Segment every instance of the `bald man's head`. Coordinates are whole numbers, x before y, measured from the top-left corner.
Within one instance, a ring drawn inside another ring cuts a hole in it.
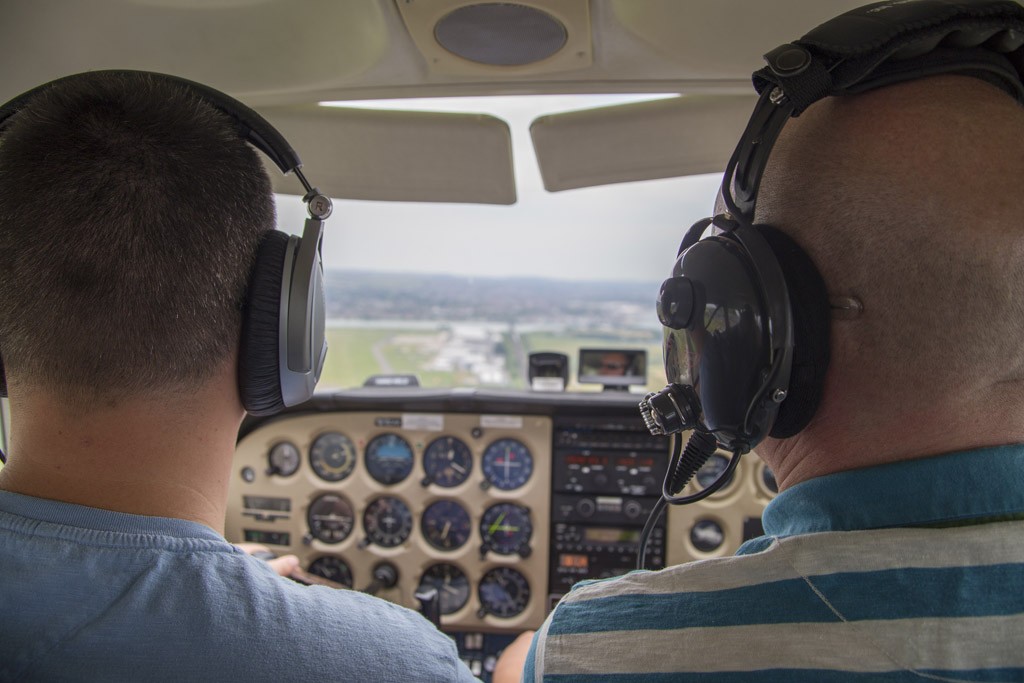
[[[1024,380],[1024,195],[1019,186],[1024,175],[1024,108],[987,83],[966,77],[944,76],[915,81],[856,96],[823,100],[786,126],[771,156],[759,197],[757,221],[774,225],[797,240],[816,262],[832,297],[853,295],[865,305],[859,319],[833,321],[833,352],[822,409],[802,441],[814,450],[814,434],[829,431],[826,419],[843,426],[845,438],[861,438],[860,430],[894,430],[899,423],[926,424],[930,415],[949,422],[949,415],[999,400],[1002,412],[1012,408],[1024,422],[1024,393],[1007,407],[1005,386]],[[956,428],[964,436],[983,426],[976,420],[967,420]],[[987,438],[992,438],[992,425],[985,424]]]

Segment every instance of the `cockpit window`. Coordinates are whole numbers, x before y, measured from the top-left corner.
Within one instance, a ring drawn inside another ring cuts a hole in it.
[[[576,383],[579,348],[646,349],[648,388],[664,385],[660,328],[653,308],[660,283],[669,273],[685,227],[710,210],[720,176],[707,175],[618,184],[551,193],[544,189],[528,131],[532,120],[547,114],[664,98],[666,94],[478,97],[331,103],[365,108],[484,113],[504,119],[511,128],[517,203],[507,206],[437,203],[337,200],[323,242],[327,297],[329,353],[320,389],[357,387],[373,374],[415,374],[423,387],[469,386],[526,388],[527,355],[536,351],[561,352],[570,356],[569,390],[598,390],[601,386]],[[297,197],[277,195],[280,228],[286,230],[301,226],[306,211]]]

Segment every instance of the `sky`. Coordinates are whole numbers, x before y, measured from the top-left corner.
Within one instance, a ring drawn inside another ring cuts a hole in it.
[[[503,277],[538,277],[571,280],[597,280],[659,282],[669,274],[681,238],[690,225],[711,212],[721,175],[706,175],[627,183],[551,193],[544,190],[529,135],[529,125],[536,117],[547,114],[666,97],[657,95],[559,95],[553,96],[485,97],[355,103],[347,102],[346,106],[488,113],[507,120],[511,129],[518,200],[513,206],[335,200],[333,214],[326,224],[323,250],[325,268]],[[299,233],[307,212],[298,197],[278,195],[278,228]]]

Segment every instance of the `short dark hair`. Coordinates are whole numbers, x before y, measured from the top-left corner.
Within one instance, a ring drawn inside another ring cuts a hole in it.
[[[30,385],[52,387],[74,395],[118,397],[187,386],[208,379],[238,344],[246,285],[260,238],[274,227],[275,211],[268,177],[255,151],[239,138],[226,116],[185,87],[151,75],[96,72],[54,86],[38,95],[14,117],[0,139],[0,353],[7,371]]]

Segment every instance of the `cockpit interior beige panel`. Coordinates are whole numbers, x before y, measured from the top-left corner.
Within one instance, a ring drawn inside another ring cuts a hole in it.
[[[532,416],[494,416],[471,414],[410,414],[373,412],[312,415],[271,422],[245,437],[238,445],[231,481],[226,536],[233,541],[245,540],[247,529],[289,534],[290,543],[274,550],[297,554],[303,568],[321,556],[340,556],[350,568],[355,589],[369,585],[374,565],[389,560],[400,570],[397,586],[378,595],[413,609],[419,608],[415,596],[422,572],[433,563],[450,563],[461,569],[469,580],[470,594],[466,606],[442,618],[442,626],[479,631],[536,629],[545,617],[549,530],[551,418]],[[488,552],[481,555],[481,515],[486,508],[506,501],[528,508],[533,528],[529,543],[531,551],[526,557]],[[525,444],[533,456],[534,470],[523,486],[507,491],[485,485],[480,462],[486,447],[506,437]],[[468,479],[455,488],[443,488],[435,484],[424,485],[423,452],[430,443],[441,436],[454,436],[469,446],[474,462]],[[485,573],[497,567],[513,567],[529,581],[530,595],[522,612],[509,618],[482,613],[478,588]],[[470,512],[470,538],[462,547],[448,551],[438,550],[425,541],[420,522],[427,506],[440,499],[456,501]],[[401,499],[412,513],[412,530],[407,540],[392,549],[368,543],[362,515],[373,500],[385,495]],[[399,483],[384,486],[369,475],[364,450],[370,440],[382,434],[397,434],[411,445],[414,456],[413,471]],[[341,543],[326,543],[312,537],[307,516],[311,502],[327,493],[340,494],[353,506],[355,521],[353,530]],[[350,475],[340,482],[328,482],[317,476],[310,464],[310,448],[316,437],[329,432],[343,433],[355,445],[356,461]],[[287,441],[297,447],[302,457],[297,472],[287,477],[268,474],[268,454],[275,445]],[[289,499],[291,509],[286,513],[246,509],[243,496]]]

